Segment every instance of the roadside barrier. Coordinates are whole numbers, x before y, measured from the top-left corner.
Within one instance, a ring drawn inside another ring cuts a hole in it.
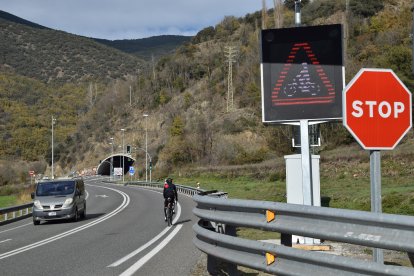
[[[30,203],[26,204],[15,206],[0,209],[0,225],[2,225],[16,221],[22,219],[29,217],[32,215],[32,211],[33,203]]]
[[[380,248],[406,252],[410,255],[414,250],[414,217],[408,216],[310,206],[283,203],[221,198],[199,195],[193,197],[198,206],[192,212],[201,219],[193,228],[196,234],[194,242],[197,248],[211,256],[229,263],[229,270],[235,270],[235,264],[278,275],[414,275],[414,268],[382,264],[377,262],[360,260],[353,258],[317,252],[313,252],[260,241],[242,239],[236,236],[236,227],[244,227],[327,240],[335,241],[376,248]],[[216,223],[224,225],[224,231],[220,232],[205,226],[209,223]],[[211,274],[215,273],[216,266],[208,264],[208,269]]]

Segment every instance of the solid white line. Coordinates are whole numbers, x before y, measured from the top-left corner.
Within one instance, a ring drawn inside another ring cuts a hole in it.
[[[128,276],[132,275],[137,271],[148,261],[153,257],[173,239],[175,235],[179,232],[183,225],[181,224],[177,226],[176,226],[174,230],[156,247],[143,257],[121,274],[119,275],[122,276]]]
[[[60,239],[86,229],[106,220],[117,214],[123,210],[129,205],[130,199],[128,195],[122,191],[110,188],[109,187],[97,186],[98,187],[107,189],[112,190],[122,195],[124,200],[115,210],[108,214],[96,220],[78,227],[62,233],[46,239],[36,242],[20,248],[15,249],[11,251],[0,254],[0,260],[32,249],[46,244]],[[94,184],[89,186],[95,186]]]
[[[158,240],[168,232],[168,231],[172,228],[168,227],[162,231],[155,237],[145,244],[134,251],[130,253],[124,257],[115,262],[108,266],[106,267],[116,267],[138,254],[147,248]],[[177,214],[175,218],[174,219],[173,224],[175,224],[181,214],[181,207],[179,203],[177,203]]]
[[[7,242],[13,240],[11,239],[5,239],[7,240],[0,241],[0,243],[2,243]]]
[[[0,231],[0,233],[2,233],[10,231],[23,227],[34,224],[31,222],[20,226],[19,226],[12,228],[6,230]]]

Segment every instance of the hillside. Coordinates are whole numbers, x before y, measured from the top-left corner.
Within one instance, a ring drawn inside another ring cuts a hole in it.
[[[55,82],[63,83],[66,82],[77,82],[95,80],[107,81],[117,79],[136,74],[138,69],[143,68],[143,61],[136,57],[127,54],[113,48],[108,47],[96,42],[91,39],[70,34],[46,28],[11,15],[1,11],[0,16],[0,70],[5,71],[11,71],[21,75],[41,80],[46,83]]]
[[[144,147],[146,129],[148,133],[148,148],[154,164],[153,178],[161,178],[172,173],[181,176],[203,172],[232,177],[247,174],[258,179],[283,178],[283,155],[295,151],[291,146],[293,127],[284,125],[274,126],[264,126],[261,121],[260,66],[259,37],[262,18],[260,11],[241,18],[227,16],[219,24],[202,29],[191,41],[178,48],[174,53],[160,58],[154,67],[145,67],[137,77],[106,84],[78,87],[80,92],[75,99],[84,102],[71,117],[71,130],[58,138],[55,161],[58,173],[94,167],[112,151],[109,138],[114,137],[115,150],[119,150],[122,139],[121,128],[126,128],[124,143],[140,148]],[[352,2],[351,9],[347,19],[349,30],[345,60],[347,83],[361,67],[392,68],[412,91],[414,85],[411,69],[411,55],[410,24],[412,16],[410,0],[384,0],[380,1]],[[316,0],[303,7],[303,25],[342,23],[346,17],[343,1]],[[338,121],[321,125],[322,146],[314,149],[316,153],[325,152],[341,147],[355,144],[354,140]],[[238,50],[233,67],[234,107],[227,111],[227,62],[224,50],[226,46],[233,46]],[[23,128],[25,124],[16,124],[10,119],[6,119],[14,133],[9,135],[8,143],[13,145],[19,136],[18,129]],[[283,8],[284,27],[294,26],[294,15],[292,10]],[[137,172],[142,178],[144,157],[141,151],[133,151],[137,161]],[[37,156],[30,159],[19,152],[5,152],[2,157],[36,161]],[[10,83],[8,75],[0,88],[10,95],[21,89],[13,83],[13,88],[3,89]],[[48,154],[50,148],[48,132],[43,135],[46,145],[41,150],[40,159]],[[269,10],[264,24],[269,28],[274,28],[273,10]],[[55,130],[64,129],[68,123],[62,122]],[[143,113],[150,115],[145,122]],[[18,148],[29,148],[21,143]],[[45,130],[49,119],[45,117]],[[50,172],[50,166],[44,172]]]
[[[118,40],[93,39],[100,43],[119,50],[126,53],[132,54],[138,57],[148,61],[152,59],[152,57],[158,58],[158,57],[173,53],[178,47],[185,43],[190,41],[192,37],[188,36],[168,35],[163,35],[140,39]]]
[[[261,122],[261,109],[259,53],[259,36],[262,14],[258,12],[241,18],[228,16],[218,25],[201,30],[190,43],[185,44],[173,54],[160,59],[154,71],[144,72],[138,80],[125,84],[124,94],[116,102],[116,107],[124,106],[128,111],[114,110],[110,98],[102,98],[100,111],[107,109],[112,115],[111,119],[103,117],[101,113],[91,114],[90,121],[100,121],[91,139],[96,142],[93,151],[95,158],[89,159],[99,161],[99,150],[103,154],[109,150],[106,137],[115,137],[119,143],[121,137],[119,131],[114,130],[106,122],[117,125],[116,129],[126,128],[126,142],[141,148],[144,142],[142,133],[146,125],[142,113],[150,113],[148,120],[149,141],[148,145],[157,169],[154,173],[164,175],[181,168],[179,174],[190,171],[189,168],[218,167],[236,166],[261,163],[284,155],[295,150],[291,147],[292,127],[288,126],[265,127]],[[411,23],[410,0],[395,1],[368,1],[364,4],[351,3],[348,18],[349,34],[345,59],[347,83],[362,67],[392,68],[410,90],[414,88],[411,66],[410,21]],[[303,8],[303,25],[312,25],[342,23],[345,18],[345,7],[341,1],[329,1],[321,0],[310,3]],[[343,145],[355,143],[354,138],[337,122],[321,125],[322,147],[315,149],[316,153]],[[233,68],[233,82],[235,94],[235,108],[227,112],[227,65],[225,53],[225,46],[233,45],[237,50],[236,62]],[[283,12],[285,28],[294,25],[293,11],[285,8]],[[265,23],[268,29],[274,26],[273,12],[271,9]],[[134,97],[132,107],[129,107],[128,88],[131,84]],[[110,130],[103,136],[104,129]]]

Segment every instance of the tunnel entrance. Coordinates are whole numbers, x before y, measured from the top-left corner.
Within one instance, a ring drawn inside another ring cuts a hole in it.
[[[115,154],[108,157],[101,161],[102,162],[98,165],[97,172],[98,175],[105,175],[110,176],[111,174],[111,163],[113,163],[112,169],[113,168],[122,168],[122,162],[124,162],[124,166],[123,173],[124,175],[128,173],[129,169],[129,167],[133,165],[135,161],[130,155],[126,154]]]

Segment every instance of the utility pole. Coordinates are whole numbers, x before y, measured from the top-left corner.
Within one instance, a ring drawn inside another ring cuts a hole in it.
[[[156,77],[155,66],[155,59],[153,53],[152,55],[152,67],[153,79],[154,81]]]
[[[262,0],[262,29],[266,29],[267,27],[266,28],[267,22],[267,15],[266,0]]]
[[[349,40],[349,17],[350,19],[349,12],[349,0],[346,0],[345,12],[344,19],[344,37],[345,35],[344,44],[344,55],[345,65],[347,61],[347,52]]]
[[[232,65],[235,61],[236,62],[235,58],[237,51],[236,49],[235,51],[235,46],[225,46],[225,50],[224,51],[227,59],[228,65],[228,82],[227,103],[227,112],[228,112],[233,109],[234,109],[234,98],[232,76]]]
[[[275,28],[282,28],[283,26],[283,1],[281,0],[274,0],[274,16]]]
[[[129,92],[130,96],[129,94],[130,98],[130,106],[132,106],[132,89],[130,84],[129,89],[130,94]]]
[[[51,129],[52,135],[51,140],[52,144],[51,145],[52,156],[51,157],[51,178],[54,179],[54,125],[56,121],[56,117],[55,119],[53,116],[52,114]]]
[[[413,14],[412,29],[411,39],[412,41],[412,71],[414,75],[414,4],[411,10]]]

